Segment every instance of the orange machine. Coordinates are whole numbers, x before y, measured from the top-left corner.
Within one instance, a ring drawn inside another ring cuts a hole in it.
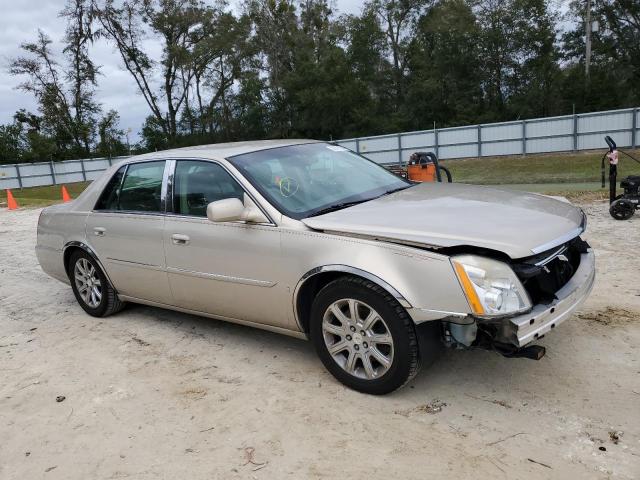
[[[419,182],[433,182],[437,181],[436,174],[436,169],[435,164],[431,163],[424,163],[420,164],[410,164],[407,168],[408,179],[412,181]]]
[[[415,152],[410,157],[409,163],[407,167],[407,176],[408,180],[416,182],[443,182],[441,172],[445,172],[448,183],[452,182],[451,174],[447,168],[439,165],[436,155],[430,152]]]

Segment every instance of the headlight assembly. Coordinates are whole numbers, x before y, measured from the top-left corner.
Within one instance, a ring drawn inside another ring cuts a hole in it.
[[[512,269],[505,263],[489,258],[472,255],[459,255],[451,259],[455,271],[472,310],[475,315],[483,317],[500,316],[514,314],[526,311],[531,308],[531,302],[526,291]]]

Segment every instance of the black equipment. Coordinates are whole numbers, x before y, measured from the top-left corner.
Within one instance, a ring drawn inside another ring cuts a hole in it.
[[[617,183],[618,157],[618,152],[639,163],[640,161],[628,153],[618,149],[614,140],[609,136],[605,136],[605,140],[609,147],[609,151],[603,155],[601,163],[601,174],[602,188],[605,188],[605,161],[609,159],[610,213],[613,218],[617,220],[626,220],[632,217],[636,209],[639,208],[640,200],[640,176],[628,176],[619,183],[624,193],[618,196],[616,191]]]

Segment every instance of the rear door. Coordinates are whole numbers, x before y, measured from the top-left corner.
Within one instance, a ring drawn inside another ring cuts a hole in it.
[[[206,218],[206,206],[211,202],[228,198],[244,200],[245,192],[241,186],[220,164],[210,161],[178,160],[172,180],[173,202],[166,218],[164,240],[169,281],[176,305],[191,310],[204,312],[234,319],[291,328],[290,309],[290,294],[278,280],[281,261],[280,234],[278,227],[272,224],[250,224],[243,222],[213,223]]]
[[[166,182],[165,177],[166,161],[148,161],[125,165],[116,172],[107,185],[86,223],[86,236],[89,244],[97,254],[105,267],[117,291],[123,295],[160,303],[171,304],[172,300],[167,277],[163,242],[162,238],[165,215]]]

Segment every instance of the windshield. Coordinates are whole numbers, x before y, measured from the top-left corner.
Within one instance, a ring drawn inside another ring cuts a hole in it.
[[[381,166],[342,147],[324,143],[310,143],[276,148],[235,156],[228,159],[267,199],[283,213],[292,218],[299,219],[373,199],[390,192],[409,187],[409,183],[391,173]]]

